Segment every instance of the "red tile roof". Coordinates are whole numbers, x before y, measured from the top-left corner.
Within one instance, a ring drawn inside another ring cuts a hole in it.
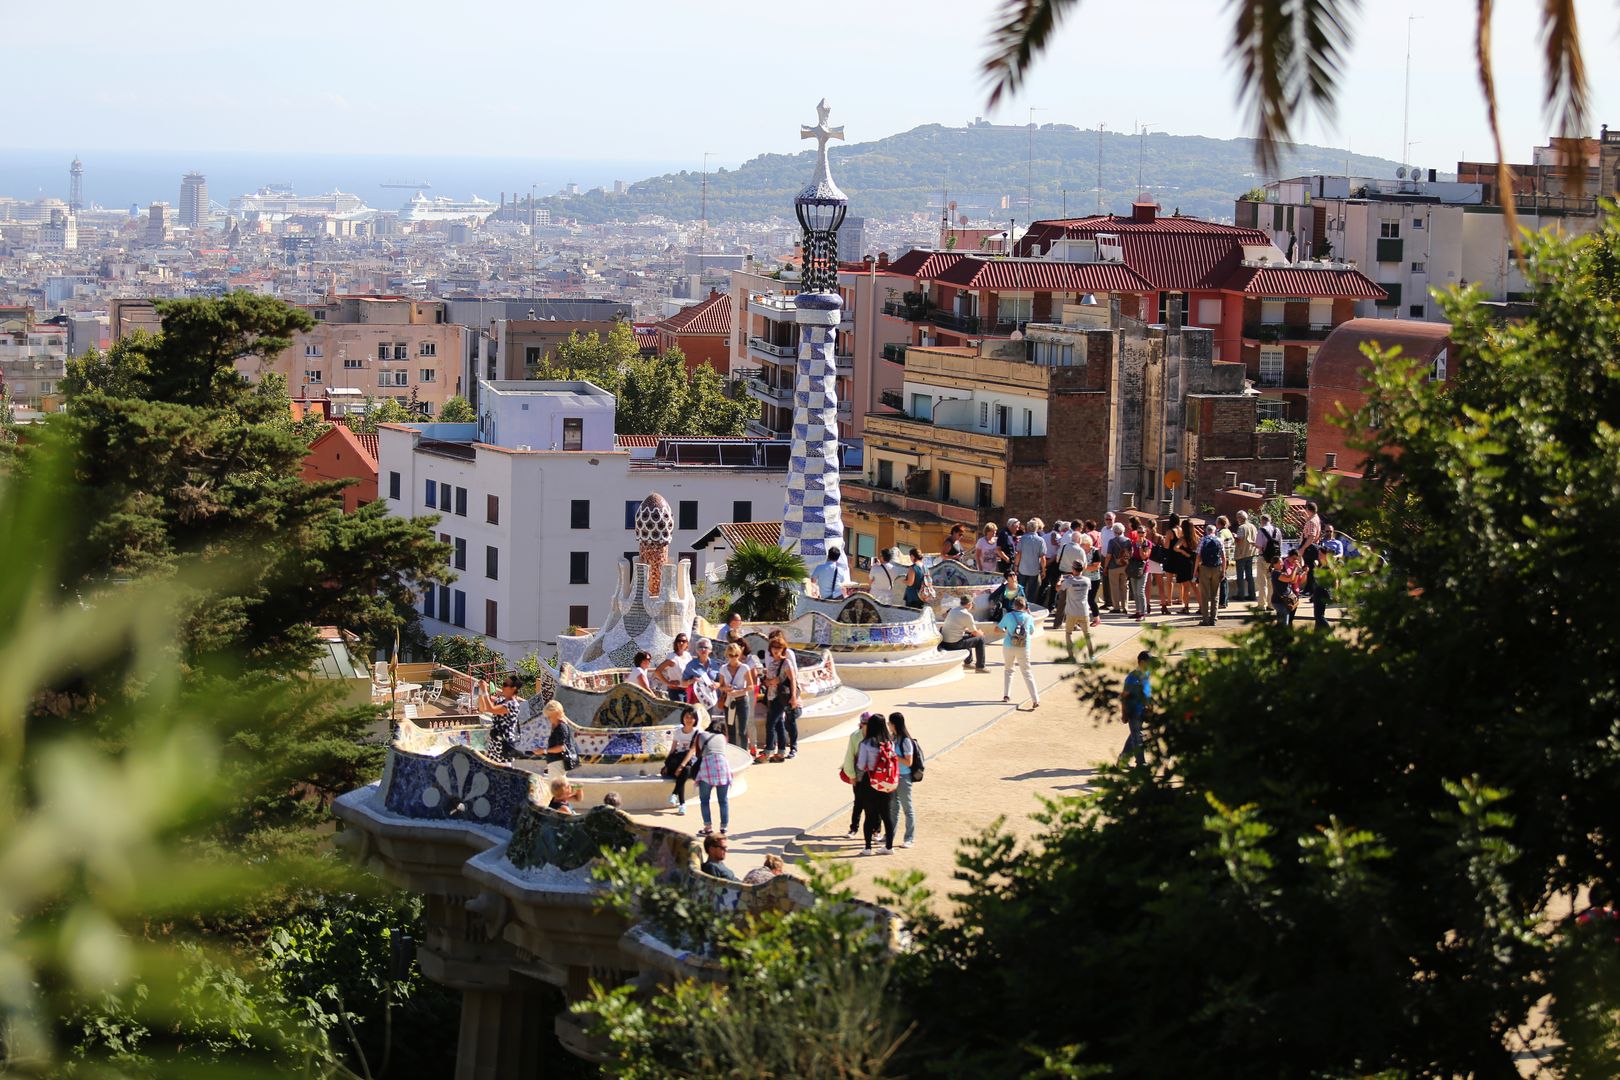
[[[658,331],[656,326],[634,325],[633,329],[639,349],[656,351],[658,347]]]
[[[1387,294],[1383,289],[1356,270],[1332,269],[1241,267],[1227,281],[1226,288],[1253,296],[1370,299],[1383,299]]]
[[[1128,267],[1119,263],[1076,263],[1039,259],[1013,259],[966,256],[934,279],[953,286],[995,290],[1144,293],[1154,291],[1151,284]]]
[[[720,523],[717,528],[734,549],[746,540],[774,546],[780,542],[782,522],[755,522],[739,523]]]
[[[615,443],[617,448],[629,448],[633,447],[648,448],[656,447],[659,441],[660,436],[642,435],[615,435]]]
[[[658,325],[658,329],[669,331],[679,336],[696,335],[708,335],[729,336],[731,329],[732,302],[729,295],[714,293],[710,297],[663,320]]]
[[[362,447],[370,456],[374,463],[380,459],[380,453],[379,436],[374,433],[356,433],[356,438]]]
[[[886,269],[887,273],[924,280],[932,280],[966,257],[966,253],[914,249],[891,262]]]

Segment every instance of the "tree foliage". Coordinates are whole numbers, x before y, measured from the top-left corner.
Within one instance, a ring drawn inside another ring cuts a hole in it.
[[[1018,1047],[1084,1046],[1077,1059],[1123,1076],[1193,1075],[1212,1061],[1241,1061],[1248,1076],[1515,1075],[1514,1041],[1531,1032],[1547,992],[1565,1064],[1583,1076],[1613,1047],[1620,1016],[1613,973],[1575,946],[1571,903],[1589,885],[1612,892],[1620,879],[1615,842],[1620,791],[1620,669],[1613,657],[1620,584],[1591,568],[1612,565],[1620,542],[1620,336],[1620,313],[1599,269],[1620,238],[1614,219],[1595,242],[1527,239],[1525,267],[1537,310],[1521,324],[1496,325],[1472,292],[1444,298],[1459,364],[1449,384],[1430,383],[1427,370],[1398,356],[1379,357],[1366,408],[1348,422],[1374,458],[1373,483],[1355,495],[1324,484],[1323,501],[1356,504],[1370,544],[1385,548],[1389,564],[1358,567],[1349,634],[1319,634],[1264,624],[1242,634],[1231,649],[1185,656],[1157,673],[1149,769],[1105,770],[1088,796],[1055,802],[1034,845],[992,831],[964,852],[959,922],[926,928],[908,999],[938,1063],[986,1077],[1011,1076]],[[1118,714],[1115,678],[1087,667],[1081,689],[1106,717]]]
[[[463,423],[474,422],[478,419],[471,406],[463,396],[455,395],[448,399],[441,408],[437,420],[446,423]]]
[[[748,420],[758,416],[758,404],[750,399],[727,397],[725,382],[707,363],[688,373],[683,354],[676,348],[661,357],[641,356],[631,326],[620,321],[606,336],[572,334],[533,371],[532,378],[551,380],[587,380],[614,394],[617,402],[616,433],[626,435],[741,436]]]
[[[726,606],[751,621],[781,621],[792,617],[795,600],[795,588],[801,586],[808,573],[803,559],[797,554],[774,545],[744,540],[730,555],[719,584],[721,592],[730,599]]]

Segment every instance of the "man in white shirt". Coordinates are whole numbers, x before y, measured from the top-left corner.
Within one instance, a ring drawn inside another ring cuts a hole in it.
[[[1235,600],[1239,603],[1251,603],[1257,600],[1254,564],[1258,550],[1256,545],[1258,530],[1245,511],[1239,510],[1235,514],[1236,521],[1234,549],[1236,572]]]
[[[971,610],[972,596],[962,596],[960,605],[948,611],[940,628],[942,641],[939,647],[940,651],[970,651],[970,656],[964,660],[964,668],[971,666],[979,673],[986,671],[985,644],[982,632],[977,629],[976,621]]]
[[[851,583],[849,575],[841,561],[842,551],[837,547],[830,547],[827,552],[827,559],[811,572],[811,580],[816,587],[818,596],[823,599],[842,599]]]
[[[897,586],[903,593],[905,570],[895,564],[895,548],[889,547],[882,550],[880,561],[873,562],[870,572],[869,592],[882,604],[898,604],[903,597],[896,598]]]

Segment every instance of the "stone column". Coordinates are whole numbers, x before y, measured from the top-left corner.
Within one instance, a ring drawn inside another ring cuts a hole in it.
[[[503,989],[464,989],[458,1041],[455,1080],[524,1080],[542,1075],[542,1045],[549,1035],[552,1019],[540,996],[524,988],[522,977],[513,977],[511,985]]]
[[[796,321],[800,331],[789,470],[781,538],[782,547],[797,551],[811,567],[823,561],[828,547],[843,545],[839,472],[835,343],[843,302],[836,292],[824,293],[800,293],[796,298]]]

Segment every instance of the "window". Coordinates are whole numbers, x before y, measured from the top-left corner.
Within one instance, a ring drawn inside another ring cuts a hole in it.
[[[1170,320],[1170,312],[1173,301],[1179,304],[1184,322],[1186,318],[1186,309],[1185,294],[1178,292],[1160,292],[1159,297],[1158,316],[1156,320],[1160,323],[1168,324]]]
[[[389,498],[397,500],[401,497],[401,476],[399,472],[392,470],[389,474]]]
[[[943,471],[940,474],[940,501],[947,502],[951,501],[951,474]]]
[[[305,357],[313,357],[317,358],[322,356],[322,346],[315,344],[306,344],[304,351]]]
[[[383,387],[402,387],[408,385],[409,373],[405,370],[380,370],[378,376],[378,386]]]
[[[1375,307],[1389,307],[1398,308],[1402,302],[1402,284],[1398,282],[1379,282],[1379,286],[1388,294],[1385,299],[1375,300]]]
[[[571,627],[583,628],[589,625],[588,605],[570,605],[568,609],[568,620]]]
[[[419,348],[419,356],[424,357],[436,357],[436,343],[432,342],[421,342]]]
[[[639,501],[627,500],[625,503],[625,529],[630,530],[635,529],[635,516],[639,506]]]
[[[1283,385],[1284,350],[1280,348],[1261,348],[1259,358],[1259,382],[1261,386],[1277,387]]]
[[[304,373],[304,383],[320,383],[322,380],[322,369],[306,369]]]
[[[455,626],[465,628],[466,624],[466,594],[460,590],[454,590],[453,594],[454,606],[454,617],[452,621]]]
[[[498,548],[491,546],[486,546],[486,565],[485,574],[488,579],[499,580],[499,555]]]
[[[439,509],[447,512],[452,510],[453,489],[451,485],[447,483],[441,483],[439,488],[440,494]]]
[[[422,613],[425,618],[433,618],[435,614],[435,606],[436,590],[434,586],[430,585],[425,588],[422,603]]]
[[[571,552],[570,559],[569,584],[589,584],[589,552]]]
[[[436,370],[431,368],[423,368],[419,370],[420,381],[424,383],[432,383],[436,381]]]
[[[997,405],[995,408],[994,433],[1003,435],[1008,434],[1009,414],[1009,410],[1007,406]]]
[[[343,367],[346,369],[361,369],[364,365],[364,359],[349,358],[345,353],[343,360]]]
[[[563,451],[578,451],[582,449],[583,441],[583,419],[576,417],[563,418]]]
[[[988,429],[989,423],[989,402],[981,402],[979,413],[979,426],[984,429]]]
[[[1425,228],[1425,218],[1421,217],[1414,217],[1412,224],[1414,230]],[[1487,202],[1489,201],[1489,197],[1487,196]]]
[[[590,529],[590,500],[576,499],[570,502],[570,528],[575,529]]]
[[[397,360],[405,360],[409,358],[409,353],[408,346],[403,343],[395,343],[393,349],[393,358]]]
[[[1385,239],[1399,238],[1401,234],[1399,221],[1382,221],[1380,224],[1380,238]]]
[[[455,514],[458,516],[467,517],[468,493],[466,488],[457,487],[455,490]]]
[[[911,398],[911,406],[909,415],[915,419],[927,421],[931,420],[932,408],[932,396],[922,393],[912,393]]]
[[[698,528],[698,502],[694,500],[683,500],[678,503],[678,528],[684,530],[692,530]]]
[[[492,494],[486,496],[486,519],[489,524],[499,524],[499,496]]]
[[[432,479],[425,480],[425,502],[428,507],[433,508],[437,506],[437,489],[436,482]]]
[[[498,636],[497,607],[497,601],[493,599],[485,599],[485,635],[492,637]]]
[[[448,586],[441,586],[439,590],[438,607],[438,618],[443,622],[451,622],[452,611],[451,596],[451,591]]]
[[[733,501],[732,522],[743,523],[752,521],[752,502],[747,500]]]
[[[528,366],[537,366],[542,362],[543,354],[541,347],[530,346],[525,348],[525,364]]]
[[[1030,409],[1023,409],[1023,421],[1024,433],[1026,436],[1033,435],[1033,411]]]
[[[1424,304],[1414,304],[1409,306],[1409,317],[1416,319],[1421,319],[1425,318],[1425,313],[1426,309]]]
[[[1002,296],[997,299],[997,318],[999,323],[1026,323],[1032,318],[1033,310],[1033,297],[1022,297]]]
[[[877,483],[879,487],[891,490],[894,486],[894,461],[885,459],[877,462]]]
[[[381,342],[378,344],[377,357],[380,360],[387,360],[391,358],[391,347],[389,343]]]
[[[1426,264],[1421,261],[1415,261],[1411,263],[1411,273],[1418,274],[1426,273]]]
[[[992,506],[992,489],[991,484],[987,481],[979,481],[977,487],[977,499],[976,506],[980,508],[987,508]]]
[[[465,538],[454,538],[453,543],[454,554],[453,559],[453,565],[455,569],[463,571],[467,569],[467,543]]]

